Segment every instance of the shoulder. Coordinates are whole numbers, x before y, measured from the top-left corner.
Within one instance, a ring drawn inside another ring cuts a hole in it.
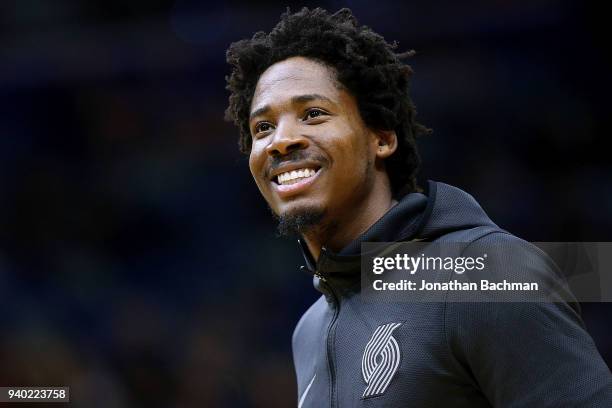
[[[461,293],[449,293],[445,311],[445,321],[449,338],[457,340],[468,339],[473,342],[497,340],[503,342],[520,332],[530,333],[530,336],[559,334],[584,330],[584,324],[581,318],[579,305],[569,288],[562,273],[551,257],[535,245],[504,231],[492,231],[468,244],[462,252],[462,256],[469,257],[486,256],[486,269],[465,277],[478,283],[479,291],[477,302],[461,302]],[[538,289],[534,291],[507,290],[482,290],[481,279],[485,279],[489,282],[528,283],[536,283]]]
[[[476,239],[465,248],[462,255],[468,257],[482,256],[486,257],[486,266],[482,273],[475,273],[473,278],[484,279],[500,282],[534,283],[538,285],[538,290],[534,292],[524,292],[524,296],[504,297],[504,293],[500,292],[498,297],[492,297],[492,301],[508,300],[533,302],[537,301],[564,302],[579,311],[578,304],[567,283],[566,276],[550,255],[539,247],[533,244],[504,231],[493,231]]]
[[[463,251],[462,256],[487,256],[486,269],[472,279],[478,281],[483,278],[491,282],[533,282],[538,284],[538,293],[498,291],[482,294],[482,301],[468,302],[452,301],[460,298],[449,294],[445,312],[445,320],[449,338],[457,340],[468,339],[474,343],[498,341],[498,345],[504,344],[518,333],[529,333],[530,338],[540,336],[545,337],[584,332],[584,324],[581,318],[579,304],[569,289],[561,272],[551,257],[537,246],[504,231],[493,231],[469,243]]]

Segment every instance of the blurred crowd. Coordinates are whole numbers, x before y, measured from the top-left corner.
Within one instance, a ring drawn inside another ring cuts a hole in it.
[[[128,2],[27,0],[0,4],[0,308],[0,385],[69,385],[73,407],[294,407],[296,392],[290,345],[292,330],[303,311],[318,297],[309,277],[298,270],[301,255],[295,241],[277,238],[274,223],[251,178],[245,157],[238,153],[236,128],[222,119],[227,100],[225,50],[231,42],[271,28],[288,4],[297,9],[299,3],[230,1],[213,6],[207,3],[132,1]],[[332,9],[350,6],[358,18],[404,50],[415,49],[412,93],[421,121],[435,132],[420,141],[423,163],[420,180],[432,179],[459,186],[475,196],[498,225],[530,241],[610,241],[612,226],[612,181],[607,150],[609,69],[605,62],[601,14],[584,2],[551,0],[459,3],[450,1],[372,2],[361,1],[308,3]],[[608,364],[612,364],[611,304],[582,304],[584,321]]]

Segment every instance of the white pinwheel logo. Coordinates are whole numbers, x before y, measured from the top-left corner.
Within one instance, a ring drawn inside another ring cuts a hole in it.
[[[367,386],[362,397],[369,397],[383,394],[387,388],[391,380],[399,367],[401,355],[397,341],[393,336],[393,331],[399,327],[403,323],[388,323],[378,327],[367,344],[362,359],[362,374]]]

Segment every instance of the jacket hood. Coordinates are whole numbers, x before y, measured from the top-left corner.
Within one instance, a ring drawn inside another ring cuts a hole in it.
[[[432,241],[442,236],[455,231],[469,229],[480,226],[489,226],[497,228],[474,198],[469,194],[460,189],[441,182],[429,181],[425,194],[417,192],[407,194],[393,207],[364,233],[336,254],[323,246],[318,261],[315,262],[303,240],[299,240],[306,265],[301,268],[315,274],[315,285],[318,289],[317,280],[333,276],[339,279],[341,275],[351,274],[360,269],[360,260],[361,242],[394,242],[415,240],[426,241]]]
[[[470,229],[475,227],[486,226],[497,228],[499,227],[491,220],[478,203],[470,194],[460,189],[444,183],[439,182],[429,181],[429,191],[428,206],[425,210],[420,228],[417,233],[419,239],[430,241],[434,240],[439,237],[455,231]]]

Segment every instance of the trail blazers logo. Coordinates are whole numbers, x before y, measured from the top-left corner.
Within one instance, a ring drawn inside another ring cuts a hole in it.
[[[362,374],[367,386],[363,394],[363,398],[380,395],[384,393],[397,370],[399,366],[401,357],[398,344],[392,333],[403,323],[389,323],[378,327],[367,344],[362,359]]]

